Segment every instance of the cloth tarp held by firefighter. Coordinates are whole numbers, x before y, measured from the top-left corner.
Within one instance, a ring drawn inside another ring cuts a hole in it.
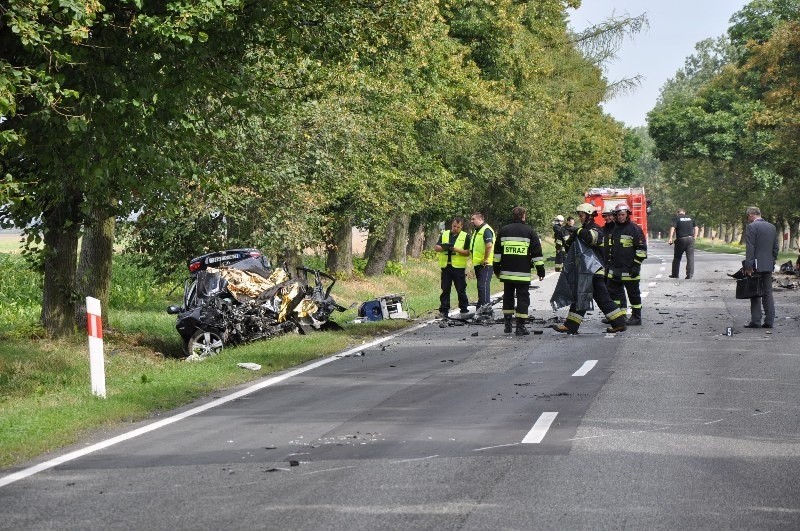
[[[557,284],[550,301],[554,310],[575,304],[576,310],[582,311],[594,309],[592,281],[594,273],[603,267],[592,250],[581,241],[576,239],[572,242],[566,256],[563,269],[559,277]]]

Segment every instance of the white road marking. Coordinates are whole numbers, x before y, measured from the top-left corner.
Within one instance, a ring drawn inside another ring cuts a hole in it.
[[[267,379],[229,395],[137,429],[41,463],[0,478],[0,488],[30,476],[114,445],[134,438],[227,403],[296,376],[394,338],[406,333],[417,330],[436,321],[431,320],[408,329],[356,347],[340,354],[331,356],[278,376]]]
[[[659,274],[654,278],[659,279],[663,277],[661,276],[663,275]]]
[[[419,458],[414,458],[403,460],[393,461],[393,463],[403,463],[416,461],[432,459],[438,457],[438,453],[437,455],[435,455]]]
[[[666,268],[663,266],[661,267],[660,267],[659,271],[665,271]]]
[[[641,292],[641,297],[644,298],[648,297],[649,293],[650,292]]]
[[[583,366],[571,375],[574,376],[584,376],[590,372],[593,367],[597,364],[598,360],[588,360],[582,365]]]
[[[473,451],[480,451],[492,449],[497,448],[513,446],[520,444],[521,443],[512,443],[508,444],[505,444],[479,448],[477,449],[473,449]]]
[[[533,427],[523,439],[520,443],[524,444],[537,444],[541,442],[558,414],[558,412],[543,412],[537,420]]]
[[[650,282],[648,285],[648,287],[652,287],[651,288],[656,286],[657,284],[657,282]]]

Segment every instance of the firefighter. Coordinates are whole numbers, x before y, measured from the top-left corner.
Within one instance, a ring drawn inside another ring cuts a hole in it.
[[[516,317],[516,335],[523,336],[530,333],[525,327],[530,301],[529,287],[531,279],[531,269],[535,267],[539,281],[545,277],[545,271],[541,243],[533,228],[526,224],[526,209],[518,206],[512,209],[512,223],[502,227],[498,234],[493,266],[495,275],[504,283],[503,303],[504,333],[512,333],[512,317]]]
[[[627,320],[627,325],[641,325],[641,318],[642,300],[640,290],[640,275],[641,265],[647,256],[647,249],[646,240],[641,227],[630,219],[631,210],[626,203],[618,204],[615,210],[615,227],[612,234],[611,253],[611,266],[608,272],[608,288],[614,302],[627,312],[627,304],[629,300],[633,315]]]
[[[603,262],[606,273],[609,269],[610,261],[610,256],[611,236],[615,226],[615,214],[614,207],[610,204],[606,203],[601,214],[605,223],[602,228],[603,236]]]
[[[594,221],[596,211],[594,206],[584,202],[576,208],[576,213],[582,226],[576,230],[573,237],[568,240],[568,246],[577,239],[591,249],[600,264],[604,263],[603,252],[603,238],[602,229]],[[603,267],[599,266],[592,278],[592,297],[600,309],[608,319],[611,326],[605,330],[610,333],[615,333],[625,331],[626,312],[618,307],[610,297],[605,281],[605,272]],[[557,332],[569,334],[577,334],[586,311],[577,309],[574,302],[570,307],[568,315],[564,324],[551,326]]]
[[[555,249],[556,253],[555,258],[555,271],[559,273],[562,269],[566,252],[565,249],[565,241],[567,237],[567,233],[563,225],[564,221],[564,217],[562,215],[558,215],[554,218],[553,225],[553,230]]]

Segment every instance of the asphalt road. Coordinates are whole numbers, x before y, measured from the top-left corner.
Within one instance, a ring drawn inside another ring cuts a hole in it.
[[[260,389],[226,400],[224,395],[207,399],[164,418],[141,424],[146,432],[134,437],[119,431],[120,442],[98,449],[99,438],[67,450],[87,453],[54,466],[38,461],[41,470],[19,469],[0,472],[0,528],[5,529],[495,529],[798,529],[800,518],[800,292],[788,290],[775,291],[778,319],[773,330],[745,330],[750,302],[736,300],[727,273],[737,270],[741,257],[698,252],[695,279],[668,279],[672,248],[654,241],[643,269],[644,325],[614,336],[605,334],[598,311],[587,317],[578,336],[562,336],[551,330],[521,338],[502,334],[502,325],[441,326],[436,322],[277,380],[265,379]],[[555,316],[547,303],[557,278],[553,274],[532,291],[531,313],[544,321]],[[147,431],[158,420],[165,426]]]

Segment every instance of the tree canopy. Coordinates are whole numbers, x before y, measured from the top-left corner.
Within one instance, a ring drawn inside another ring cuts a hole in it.
[[[512,205],[526,204],[535,223],[573,206],[585,189],[615,177],[632,140],[622,125],[603,113],[600,104],[614,90],[603,76],[602,61],[613,55],[615,36],[642,28],[643,17],[620,19],[575,36],[567,28],[566,8],[578,6],[577,0],[446,0],[392,0],[375,5],[353,0],[302,0],[280,3],[257,0],[104,1],[100,0],[14,0],[0,7],[0,151],[3,167],[0,195],[0,222],[25,227],[31,242],[45,242],[40,257],[45,274],[42,321],[49,333],[60,334],[71,331],[71,306],[76,298],[74,270],[79,235],[84,234],[84,245],[94,245],[91,230],[105,219],[137,217],[128,244],[167,273],[193,255],[221,247],[258,246],[274,254],[317,246],[339,247],[338,236],[354,225],[384,239],[404,217],[429,222],[479,209],[501,221]]]

